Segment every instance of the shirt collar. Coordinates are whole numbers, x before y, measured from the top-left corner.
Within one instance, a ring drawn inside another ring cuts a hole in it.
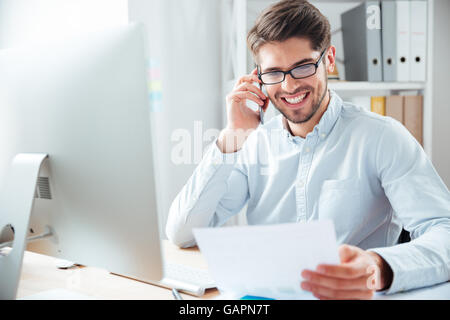
[[[313,131],[306,136],[312,135],[319,134],[319,136],[326,137],[330,133],[336,122],[341,112],[342,108],[343,101],[333,90],[329,90],[330,92],[330,101],[328,105],[327,109],[322,116],[318,124],[314,127]],[[296,137],[292,136],[292,135],[287,127],[286,119],[282,115],[281,117],[282,127],[286,133],[288,138],[295,139],[299,138],[302,139],[301,137]]]

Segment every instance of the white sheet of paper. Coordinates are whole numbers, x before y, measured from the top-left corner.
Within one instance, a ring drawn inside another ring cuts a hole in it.
[[[301,289],[300,284],[302,280],[301,273],[304,269],[314,270],[318,264],[339,264],[338,249],[333,222],[329,220],[304,223],[294,223],[273,225],[214,228],[202,228],[194,229],[193,232],[200,250],[207,261],[210,273],[222,293],[232,293],[236,296],[250,295],[280,299],[303,299],[314,298],[311,294]]]

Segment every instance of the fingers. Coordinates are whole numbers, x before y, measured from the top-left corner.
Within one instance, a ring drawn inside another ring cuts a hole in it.
[[[253,101],[259,105],[262,106],[264,105],[264,101],[254,94],[248,91],[236,91],[227,96],[227,99],[238,103],[245,99],[248,99]]]
[[[323,299],[372,299],[374,290],[367,286],[367,277],[364,276],[359,278],[350,280],[348,279],[341,279],[331,278],[312,273],[310,276],[308,271],[303,271],[302,276],[309,279],[301,283],[301,289],[312,292],[316,298]]]
[[[235,97],[243,97],[243,95],[236,95],[237,92],[251,92],[259,98],[256,100],[252,97],[246,94],[245,97],[250,97],[247,99],[254,101],[261,106],[262,106],[264,111],[268,108],[268,98],[261,89],[254,85],[254,83],[259,83],[261,86],[261,82],[257,74],[257,67],[252,72],[252,73],[244,76],[239,79],[235,85],[233,90],[229,96],[234,96],[234,101],[237,101]],[[261,99],[264,103],[260,103],[259,99]]]
[[[342,263],[348,262],[349,261],[353,259],[358,253],[358,248],[347,245],[341,245],[339,248],[339,256]]]
[[[263,104],[262,109],[265,113],[266,112],[269,106],[269,101],[267,98],[264,102],[264,106]]]
[[[235,89],[243,83],[247,82],[248,83],[261,83],[261,82],[256,73],[253,72],[252,74],[246,75],[240,78],[239,79],[235,85]]]
[[[260,89],[262,84],[258,77],[257,72],[257,67],[252,72],[252,73],[244,76],[239,79],[235,85],[232,92],[227,96],[227,103],[231,103],[232,105],[236,103],[240,104],[244,103],[245,105],[245,100],[250,100],[261,106],[263,111],[267,110],[269,103],[269,99],[264,92]],[[260,86],[259,88],[254,84],[259,82]]]
[[[367,269],[363,265],[355,264],[341,265],[319,265],[316,270],[320,274],[330,277],[349,279],[353,279],[361,277],[368,274]]]
[[[374,292],[371,290],[338,290],[320,286],[321,285],[302,283],[302,289],[308,291],[312,292],[314,296],[320,299],[332,299],[336,300],[349,299],[372,299]]]
[[[321,299],[368,299],[372,298],[375,288],[372,277],[376,280],[377,275],[374,273],[373,262],[365,251],[353,246],[343,245],[339,248],[339,253],[341,265],[331,265],[323,264],[318,266],[315,271],[309,270],[303,270],[302,277],[306,280],[300,284],[304,290],[310,291],[317,297]]]
[[[343,279],[325,276],[311,271],[306,270],[302,272],[302,277],[306,280],[305,282],[315,285],[319,285],[320,286],[338,290],[365,290],[370,289],[367,285],[367,276],[363,276],[358,278],[352,279]]]
[[[267,99],[266,95],[258,88],[252,84],[248,83],[249,82],[244,82],[235,89],[235,91],[250,91],[257,95],[258,96],[263,100]]]

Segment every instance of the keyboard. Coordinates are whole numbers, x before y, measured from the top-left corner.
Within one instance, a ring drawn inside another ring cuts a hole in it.
[[[201,296],[204,295],[206,289],[215,288],[216,286],[214,281],[211,277],[208,271],[179,264],[167,263],[164,266],[164,275],[163,279],[159,281],[160,285],[171,288],[175,288],[180,291],[197,296]]]

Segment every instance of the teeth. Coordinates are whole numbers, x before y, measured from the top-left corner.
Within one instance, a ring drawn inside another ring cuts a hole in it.
[[[301,102],[305,98],[306,94],[305,92],[305,94],[298,96],[295,98],[285,98],[288,103],[293,104],[297,104]]]

